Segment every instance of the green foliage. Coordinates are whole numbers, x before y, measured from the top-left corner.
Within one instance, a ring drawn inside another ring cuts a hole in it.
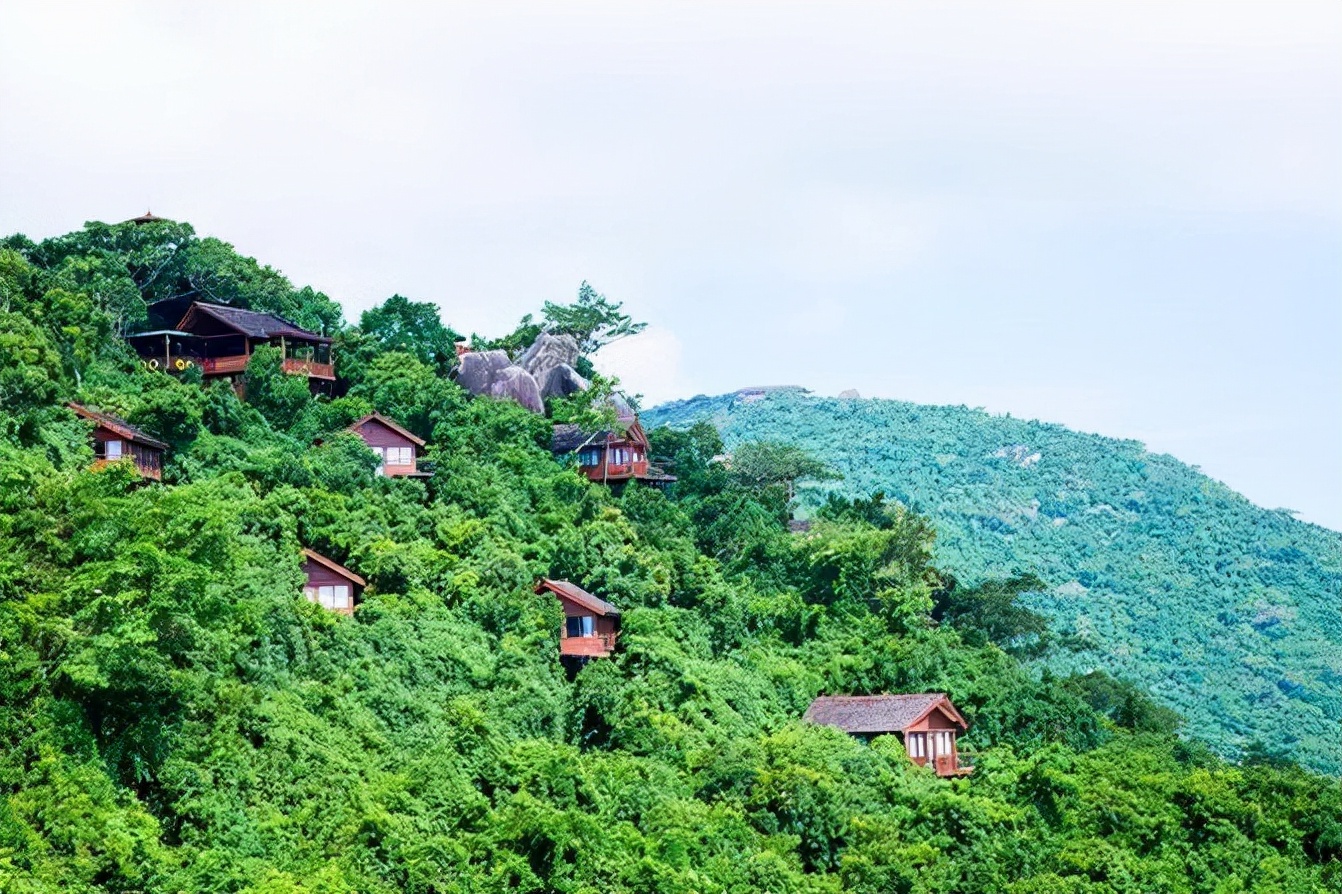
[[[276,429],[287,429],[292,427],[310,403],[311,397],[306,377],[287,375],[283,369],[283,356],[280,347],[262,345],[255,350],[247,364],[245,380],[248,404],[253,407]]]
[[[545,301],[543,329],[552,333],[572,335],[578,343],[581,354],[590,355],[611,342],[642,332],[648,324],[634,321],[631,316],[622,312],[623,302],[612,302],[585,281],[580,285],[575,302],[567,306]]]
[[[780,486],[785,489],[789,502],[794,498],[797,482],[835,480],[843,477],[823,462],[797,446],[777,441],[753,441],[740,444],[731,455],[730,468],[731,475],[745,486],[760,489]]]
[[[1021,633],[1019,641],[998,640],[1018,652],[1040,645],[1028,611],[1049,618],[1050,639],[1065,646],[1040,659],[1062,677],[1104,669],[1140,688],[1188,720],[1186,728],[1225,755],[1238,756],[1254,742],[1270,744],[1323,773],[1342,773],[1342,670],[1336,645],[1342,638],[1336,595],[1342,591],[1342,535],[1257,506],[1172,457],[1149,453],[1141,445],[959,407],[934,407],[884,400],[831,400],[779,389],[751,401],[733,395],[680,402],[646,412],[644,423],[684,429],[707,420],[718,426],[729,450],[758,441],[790,442],[844,475],[841,484],[801,486],[798,511],[823,517],[830,494],[858,502],[879,491],[929,518],[937,533],[937,566],[959,581],[959,591],[979,594],[978,605],[955,611],[964,636],[974,641]],[[995,583],[1034,574],[1048,585],[1012,593]],[[847,517],[863,516],[850,505]]]
[[[446,375],[456,363],[455,343],[461,336],[442,323],[437,306],[429,302],[416,302],[396,294],[379,306],[363,312],[357,330],[346,334],[342,352],[338,354],[345,365],[341,374],[356,380],[362,377],[354,368],[362,369],[378,355],[393,352],[409,354],[440,375]]]
[[[50,324],[35,308],[51,269],[116,256],[146,296],[191,285],[277,303],[292,297],[275,276],[210,244],[193,253],[190,227],[163,222],[136,229],[98,225],[38,246],[13,237],[3,287],[0,429],[0,890],[22,892],[735,892],[1327,891],[1342,881],[1342,785],[1267,755],[1238,767],[1172,732],[1172,719],[1136,686],[1101,675],[1039,674],[1010,654],[1030,620],[1019,604],[1035,583],[1002,573],[960,585],[933,564],[932,525],[921,515],[881,496],[830,501],[807,533],[789,534],[786,489],[727,471],[713,426],[654,432],[653,453],[680,476],[672,495],[633,486],[618,497],[559,463],[548,453],[549,422],[509,402],[467,398],[436,366],[397,343],[368,350],[344,398],[314,397],[264,349],[248,370],[245,401],[224,382],[204,387],[122,364],[118,345]],[[967,717],[978,770],[965,780],[937,780],[888,735],[867,743],[798,720],[819,692],[948,691]],[[85,431],[59,403],[73,390],[173,443],[164,486],[143,483],[122,463],[91,473]],[[532,590],[538,576],[570,577],[622,609],[618,653],[569,675],[558,659],[559,605]],[[373,454],[343,427],[375,408],[431,439],[432,481],[376,479]],[[368,578],[364,602],[349,619],[303,600],[300,546],[316,549]],[[99,307],[91,277],[71,280],[76,301]]]

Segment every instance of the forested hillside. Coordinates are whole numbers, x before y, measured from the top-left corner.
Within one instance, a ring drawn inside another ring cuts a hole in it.
[[[1012,598],[1011,565],[974,567],[982,585],[953,582],[932,556],[963,564],[971,539],[950,529],[939,546],[925,517],[881,499],[829,500],[806,535],[788,533],[788,485],[721,465],[722,441],[709,425],[654,432],[653,446],[680,478],[670,493],[632,485],[618,497],[549,452],[552,420],[608,425],[588,394],[550,402],[550,419],[505,400],[471,397],[451,380],[453,334],[429,305],[397,297],[349,322],[334,301],[176,223],[95,226],[39,244],[17,236],[0,243],[0,892],[737,892],[1329,892],[1342,888],[1342,786],[1265,752],[1231,765],[1137,689],[1103,674],[1057,675],[1023,666],[1019,635],[1036,617]],[[270,311],[333,337],[337,385],[317,396],[272,347],[258,349],[246,368],[245,399],[226,381],[148,369],[119,336],[147,322],[146,300],[194,298]],[[962,746],[976,752],[973,776],[944,780],[913,764],[893,735],[867,743],[799,719],[817,693],[947,692],[971,724]],[[533,589],[539,577],[567,578],[621,609],[623,625],[615,655],[569,675],[559,661],[560,606]],[[169,446],[160,483],[141,479],[126,461],[94,469],[89,426],[66,408],[69,400],[116,414]],[[427,441],[432,478],[380,478],[374,453],[345,427],[375,410]],[[347,618],[303,598],[302,548],[319,551],[367,580],[363,603]],[[607,304],[599,320],[556,303],[512,333],[473,343],[517,352],[544,326],[593,346],[592,332],[629,323]],[[932,513],[937,504],[906,489],[898,493]]]
[[[1330,774],[1342,771],[1342,535],[1259,507],[1171,456],[1148,453],[1142,445],[960,407],[933,407],[886,400],[821,398],[793,389],[690,400],[657,408],[645,417],[653,423],[685,426],[705,419],[718,427],[728,446],[761,439],[798,443],[844,476],[803,490],[802,500],[814,506],[828,490],[856,497],[878,490],[928,516],[937,532],[937,565],[969,583],[1007,574],[1037,574],[1048,586],[1026,597],[1030,605],[1050,618],[1065,647],[1050,652],[1048,665],[1062,673],[1100,668],[1137,683],[1188,718],[1188,731],[1230,756],[1251,748],[1283,754]]]

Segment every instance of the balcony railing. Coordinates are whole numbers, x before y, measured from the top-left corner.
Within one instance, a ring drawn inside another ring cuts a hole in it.
[[[251,355],[232,355],[228,356],[200,359],[199,363],[204,375],[220,375],[239,374],[245,372]],[[293,375],[303,375],[313,378],[334,380],[334,366],[330,363],[322,363],[312,360],[296,358],[283,358],[282,369],[285,373]]]
[[[564,656],[587,657],[604,657],[608,655],[614,650],[617,634],[596,634],[589,636],[576,636],[560,637],[560,653]]]
[[[945,777],[971,775],[974,771],[974,764],[972,756],[968,754],[950,755],[940,755],[935,758],[935,771],[938,776]]]

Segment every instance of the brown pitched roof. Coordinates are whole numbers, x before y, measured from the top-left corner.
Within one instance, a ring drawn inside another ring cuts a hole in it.
[[[571,582],[544,579],[535,587],[538,594],[548,590],[561,598],[566,598],[602,616],[619,616],[620,612],[616,607],[587,592]]]
[[[369,421],[375,421],[410,440],[418,446],[425,446],[424,441],[386,417],[374,412],[363,417],[350,425],[348,430],[357,432],[359,428]]]
[[[303,548],[302,553],[305,557],[360,586],[366,586],[365,579],[341,565],[307,548]]]
[[[803,718],[812,723],[834,727],[849,733],[879,733],[902,732],[938,708],[963,728],[968,725],[943,693],[923,693],[867,696],[824,696],[815,698]]]
[[[195,301],[175,328],[189,331],[188,323],[196,313],[203,313],[246,336],[264,339],[286,337],[309,341],[328,342],[332,340],[303,329],[296,324],[276,315],[229,306]]]
[[[111,431],[130,441],[159,450],[168,450],[168,445],[118,417],[95,411],[75,403],[70,403],[66,405],[80,417],[94,422],[98,425]]]

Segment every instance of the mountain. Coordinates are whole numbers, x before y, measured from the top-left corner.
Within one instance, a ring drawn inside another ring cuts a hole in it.
[[[749,477],[746,450],[731,473],[714,460],[723,443],[707,426],[657,436],[681,476],[671,490],[589,481],[575,457],[553,454],[554,425],[610,426],[588,394],[549,398],[546,415],[461,387],[456,337],[433,304],[395,296],[348,322],[338,302],[182,224],[153,218],[84,229],[38,243],[17,235],[0,240],[0,893],[483,894],[518,892],[885,894],[1336,892],[1342,879],[1342,782],[1265,753],[1235,764],[1173,730],[1173,716],[1136,687],[1101,674],[1050,676],[1020,662],[1012,641],[943,612],[945,570],[934,567],[930,521],[891,503],[830,501],[805,537],[790,533],[785,488]],[[572,370],[586,378],[596,343],[635,324],[588,286],[573,305],[546,304],[509,334],[470,343],[515,361],[543,328],[574,336],[581,349]],[[944,705],[968,726],[949,755],[945,736],[847,735],[894,726],[889,706]],[[1051,469],[1056,445],[1014,437],[1028,448],[987,461],[950,436],[937,456],[1024,477]],[[1259,624],[1290,646],[1311,618],[1290,579]],[[975,541],[967,532],[941,541],[962,574]],[[842,701],[812,712],[817,695],[906,695],[906,699]],[[805,397],[761,394],[756,410],[806,406]],[[177,317],[180,331],[139,335]],[[994,602],[1004,617],[1037,616]],[[1002,503],[998,523],[1021,525]],[[801,469],[809,458],[774,449]],[[983,555],[985,575],[1006,570]]]
[[[1056,671],[1103,669],[1143,687],[1187,718],[1186,731],[1233,757],[1250,747],[1287,755],[1327,773],[1342,773],[1342,534],[1260,507],[1172,456],[1150,453],[1137,441],[1119,440],[963,407],[919,405],[891,400],[817,397],[799,388],[757,389],[666,404],[644,414],[645,425],[683,428],[702,420],[715,424],[729,448],[755,439],[796,443],[843,474],[842,481],[801,490],[802,513],[830,490],[853,496],[882,491],[932,519],[936,529],[938,566],[969,582],[1032,572],[1048,583],[1048,590],[1028,597],[1072,647],[1048,659]]]

